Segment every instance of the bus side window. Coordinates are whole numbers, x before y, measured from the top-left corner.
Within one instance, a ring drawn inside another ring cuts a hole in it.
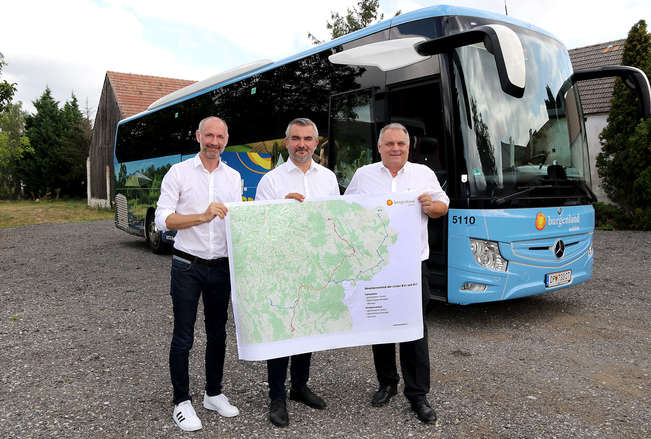
[[[341,93],[330,97],[330,131],[327,145],[328,155],[327,162],[337,177],[342,194],[347,188],[356,170],[362,166],[373,163],[374,137],[374,126],[372,121],[374,97],[372,88]]]

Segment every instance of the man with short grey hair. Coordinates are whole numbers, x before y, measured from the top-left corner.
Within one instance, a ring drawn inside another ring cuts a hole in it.
[[[256,191],[256,200],[294,199],[302,202],[307,198],[340,195],[336,177],[332,171],[314,162],[312,156],[318,144],[318,132],[316,126],[310,119],[299,118],[291,121],[287,127],[285,142],[289,155],[288,160],[262,177]],[[286,427],[289,422],[286,406],[286,391],[285,384],[289,357],[271,359],[267,362],[270,404],[269,409],[269,419],[275,426]],[[326,402],[307,387],[311,357],[311,352],[291,356],[290,376],[291,380],[290,399],[297,401],[317,409],[325,409]]]
[[[449,199],[441,187],[434,172],[428,166],[409,162],[409,137],[407,129],[399,123],[391,123],[381,130],[377,145],[382,161],[358,168],[344,194],[373,194],[416,191],[421,208],[420,226],[422,289],[422,310],[424,315],[430,294],[425,262],[429,257],[428,233],[427,228],[428,218],[437,218],[447,214]],[[423,317],[423,337],[418,340],[400,343],[400,363],[405,384],[404,393],[417,417],[424,423],[432,423],[436,421],[436,413],[430,406],[426,398],[430,388],[430,371],[426,321]],[[397,372],[394,343],[372,346],[374,360],[379,386],[371,401],[373,406],[384,406],[396,394],[399,377]]]

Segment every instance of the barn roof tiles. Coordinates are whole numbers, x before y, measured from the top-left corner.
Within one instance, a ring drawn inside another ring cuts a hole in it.
[[[165,95],[196,82],[197,81],[152,76],[108,71],[106,73],[116,97],[122,118],[126,118],[146,110],[150,104]]]

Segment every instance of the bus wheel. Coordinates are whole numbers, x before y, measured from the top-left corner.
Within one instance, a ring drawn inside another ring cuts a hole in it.
[[[154,212],[150,211],[147,215],[146,220],[146,226],[145,230],[146,234],[146,239],[152,251],[157,254],[163,253],[167,250],[167,246],[163,243],[162,238],[162,232],[156,230],[155,223],[155,219]]]

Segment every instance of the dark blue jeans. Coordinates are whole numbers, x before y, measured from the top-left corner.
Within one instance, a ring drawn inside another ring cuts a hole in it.
[[[423,261],[422,266],[422,301],[423,323],[423,338],[399,344],[401,369],[405,384],[404,393],[407,399],[413,402],[423,401],[430,389],[430,371],[427,328],[425,313],[430,293],[429,282],[426,275],[426,267]],[[378,381],[381,386],[398,385],[399,379],[396,364],[395,343],[372,345],[375,368]]]
[[[226,341],[226,332],[225,327],[230,296],[230,279],[227,259],[215,267],[194,262],[190,263],[173,255],[171,271],[171,295],[173,307],[174,325],[169,357],[170,372],[173,389],[173,403],[177,404],[185,400],[191,399],[189,391],[189,375],[188,371],[189,355],[194,339],[194,329],[199,299],[203,297],[205,327],[207,338],[205,357],[206,392],[210,397],[221,394]]]

